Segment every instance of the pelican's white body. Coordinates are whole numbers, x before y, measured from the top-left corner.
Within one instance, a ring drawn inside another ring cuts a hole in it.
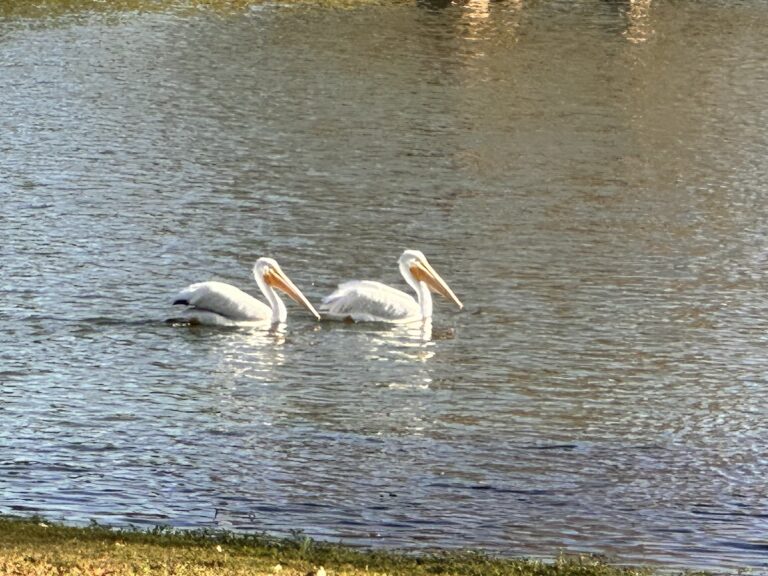
[[[356,280],[341,284],[334,292],[323,299],[320,309],[325,318],[336,320],[352,320],[358,322],[371,322],[404,323],[428,320],[432,315],[433,304],[429,283],[417,279],[412,272],[414,266],[419,266],[423,272],[428,273],[433,289],[439,286],[442,293],[455,301],[460,309],[462,305],[447,285],[431,267],[422,253],[415,250],[405,250],[398,261],[401,274],[406,281],[416,292],[417,298],[382,283],[374,281]]]
[[[192,284],[181,291],[174,297],[174,302],[186,302],[189,308],[184,311],[183,318],[189,321],[203,324],[229,326],[252,324],[272,323],[272,308],[238,288],[232,285],[216,281],[208,281]]]
[[[261,291],[267,299],[267,305],[234,286],[219,281],[210,281],[191,284],[176,295],[172,303],[189,306],[183,314],[183,320],[203,324],[225,326],[239,326],[284,323],[287,317],[286,307],[274,289],[273,285],[281,289],[298,302],[305,306],[319,319],[319,315],[301,292],[282,271],[276,261],[270,258],[259,258],[253,268],[253,275]]]
[[[409,294],[379,282],[363,280],[354,280],[339,285],[336,291],[324,298],[320,310],[326,318],[338,320],[351,319],[355,321],[402,323],[418,321],[431,316],[432,303],[429,291],[422,281],[418,289],[422,294],[421,304]],[[426,299],[430,300],[428,306],[424,306]]]

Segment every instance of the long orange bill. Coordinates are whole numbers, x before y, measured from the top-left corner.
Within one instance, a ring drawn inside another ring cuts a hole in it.
[[[265,281],[270,285],[284,292],[293,300],[297,303],[304,306],[320,321],[321,316],[303,294],[287,276],[280,270],[270,267],[264,275]]]
[[[415,279],[425,282],[432,291],[440,294],[447,299],[452,301],[457,305],[459,309],[463,309],[463,304],[454,293],[447,284],[433,268],[427,262],[419,262],[411,266],[411,272]]]

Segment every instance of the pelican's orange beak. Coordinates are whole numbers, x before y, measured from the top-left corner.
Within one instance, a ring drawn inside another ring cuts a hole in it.
[[[452,301],[457,305],[459,309],[463,309],[463,304],[454,293],[447,284],[433,268],[426,261],[418,261],[410,265],[410,272],[417,281],[425,282],[432,291],[440,294],[447,299]]]
[[[293,300],[297,303],[304,306],[314,315],[317,320],[321,319],[320,315],[299,289],[295,285],[280,269],[270,266],[265,272],[263,276],[265,282],[269,285],[284,292]]]

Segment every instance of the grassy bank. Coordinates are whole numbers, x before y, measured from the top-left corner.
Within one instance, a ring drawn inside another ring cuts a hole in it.
[[[263,575],[268,576],[346,576],[401,575],[405,576],[464,575],[488,576],[501,575],[530,576],[622,576],[655,574],[649,570],[615,567],[593,558],[563,558],[551,563],[529,560],[498,559],[475,553],[450,553],[415,556],[391,552],[367,552],[334,545],[315,542],[306,538],[277,539],[264,536],[242,536],[229,533],[204,531],[186,532],[159,530],[148,532],[133,530],[117,531],[102,527],[76,528],[52,524],[43,520],[0,517],[0,575],[114,576],[147,574],[189,576]]]

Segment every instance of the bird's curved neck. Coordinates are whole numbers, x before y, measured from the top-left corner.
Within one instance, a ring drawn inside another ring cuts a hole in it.
[[[407,282],[417,294],[417,300],[421,313],[421,317],[424,319],[431,318],[433,306],[431,293],[428,286],[425,282],[416,280],[410,271],[407,265],[401,264],[400,269],[401,274]]]
[[[417,294],[419,298],[417,298],[421,311],[422,319],[431,319],[433,307],[432,296],[429,288],[425,282],[421,281],[418,284]]]
[[[271,321],[273,324],[278,323],[285,323],[287,316],[287,309],[275,290],[268,284],[264,280],[259,274],[254,274],[256,281],[267,300],[272,312]]]

